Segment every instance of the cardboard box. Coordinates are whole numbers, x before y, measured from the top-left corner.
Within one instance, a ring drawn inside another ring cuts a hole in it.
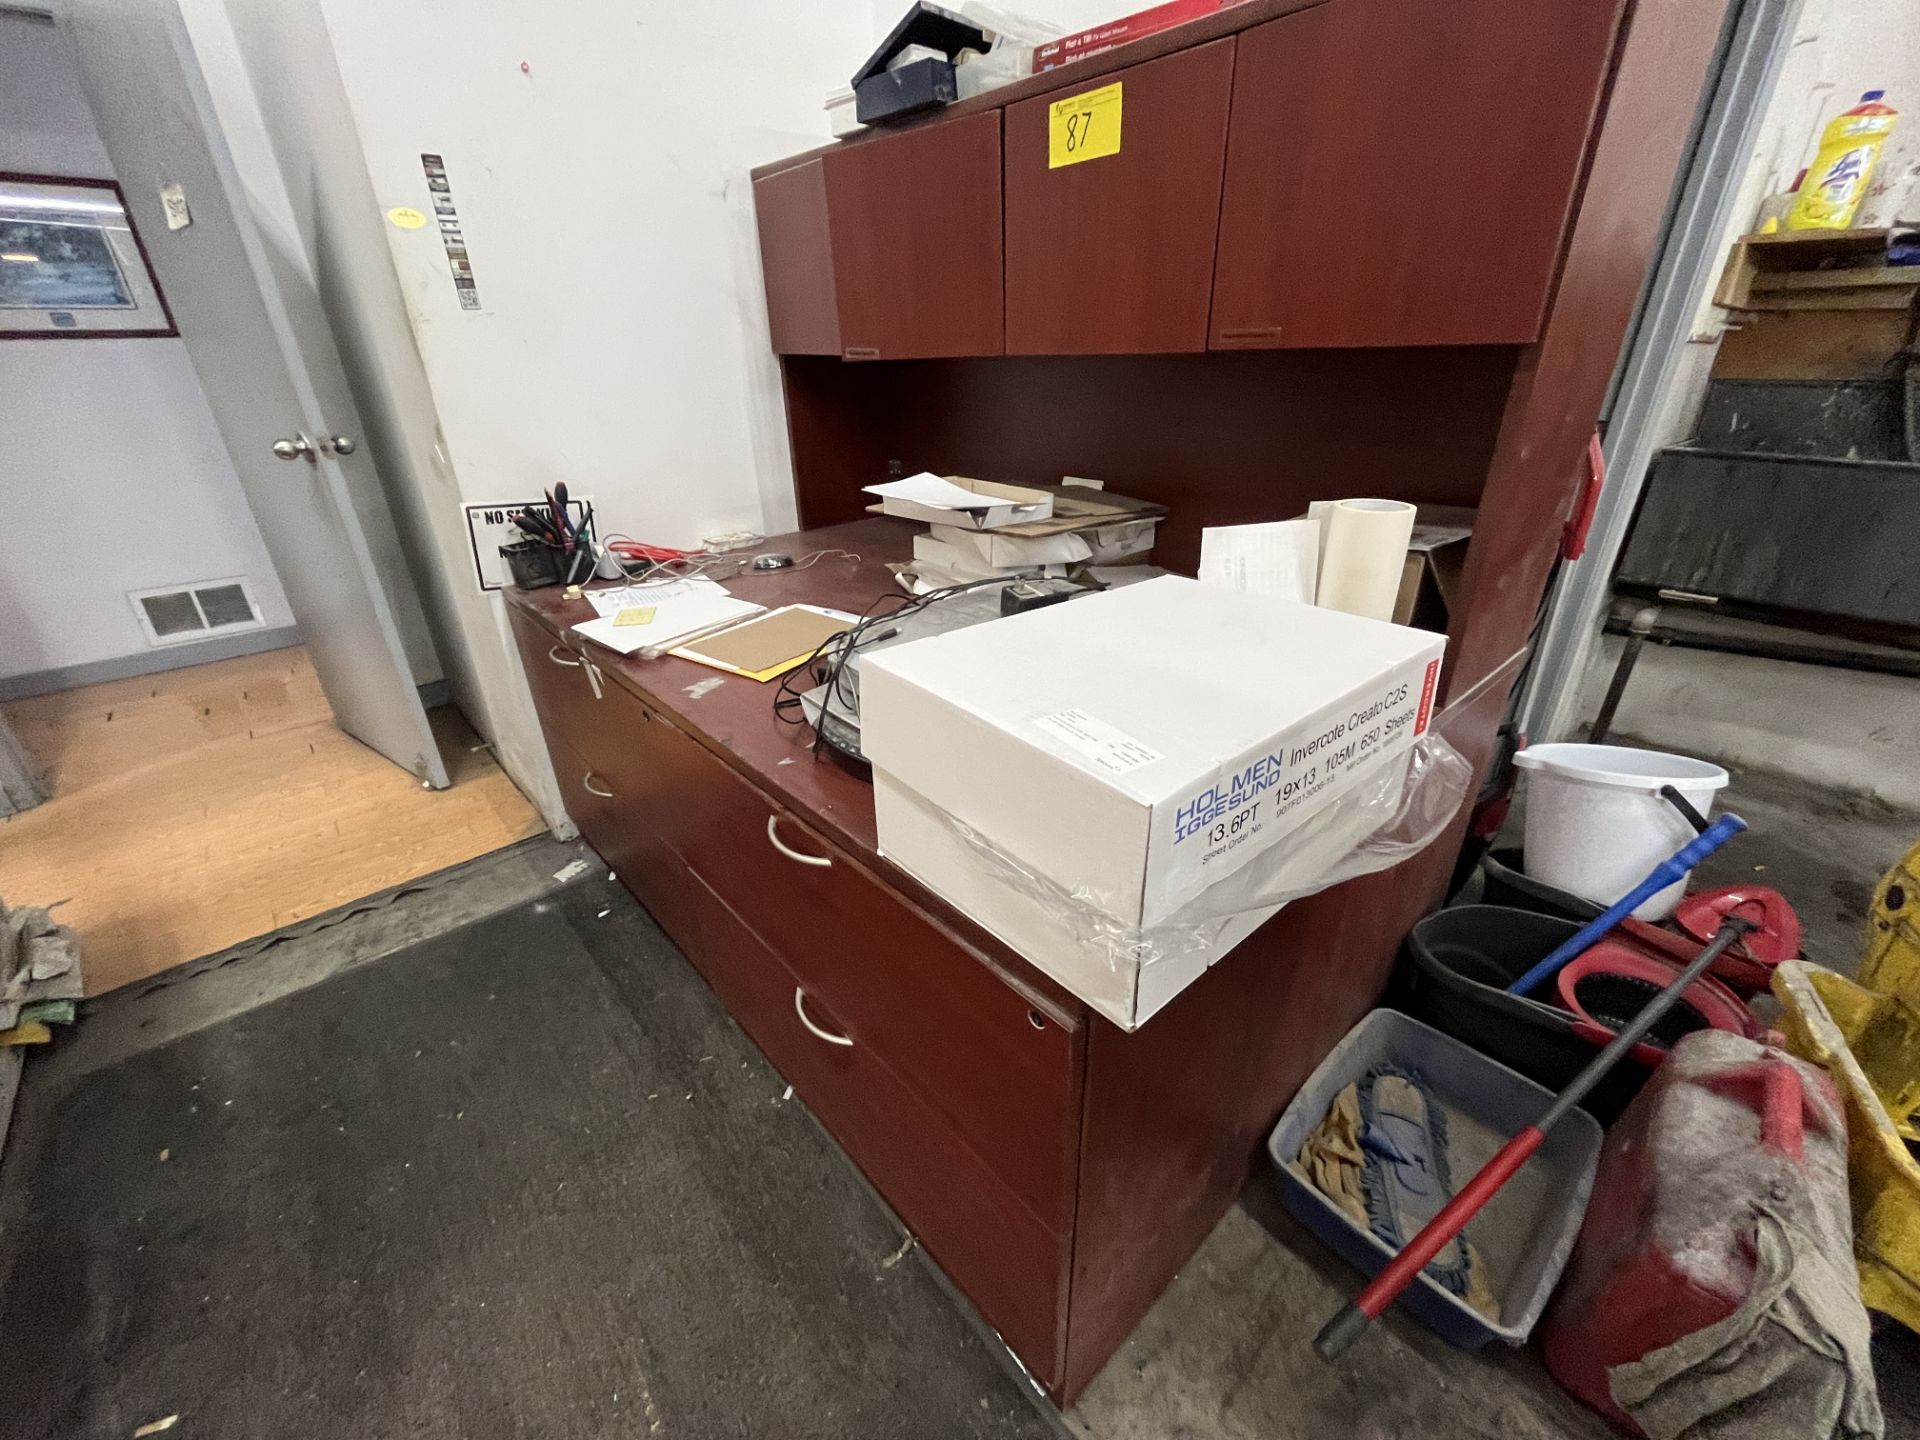
[[[952,558],[943,554],[922,554],[922,540],[930,539],[950,551],[993,569],[1064,565],[1088,560],[1093,549],[1083,535],[1072,533],[1033,538],[1010,536],[1003,530],[974,531],[936,523],[928,537],[915,537],[915,557],[938,560]]]
[[[958,476],[938,477],[923,473],[901,480],[863,487],[865,492],[877,496],[883,514],[962,529],[983,530],[1048,519],[1053,515],[1054,497],[1045,491]],[[955,501],[958,491],[971,499],[963,505]]]
[[[1231,6],[1241,0],[1170,0],[1164,3],[1037,46],[1034,55],[1035,71],[1049,70],[1063,64],[1103,53],[1130,41],[1142,38]]]
[[[1258,923],[1253,918],[1204,952],[1117,977],[1105,952],[1071,939],[1091,929],[1176,926],[1198,896],[1284,844],[1299,823],[1406,752],[1430,721],[1444,639],[1431,634],[1169,576],[873,653],[862,666],[862,746],[875,768],[881,851],[968,912],[1043,970],[1129,1028],[1168,998]],[[958,833],[954,821],[1040,879],[1036,894],[1019,901],[990,861]],[[1072,924],[1061,896],[1072,896],[1090,924]]]
[[[1158,520],[1148,520],[1105,526],[1083,533],[1089,545],[1088,563],[1094,565],[1146,564],[1150,562],[1156,535]]]
[[[913,536],[913,573],[949,583],[962,583],[1005,575],[1038,573],[1047,576],[1066,576],[1068,567],[1065,563],[1030,563],[996,564],[981,558],[978,552],[940,539],[930,533]]]
[[[1468,548],[1478,512],[1466,507],[1420,506],[1410,540],[1400,586],[1391,618],[1394,623],[1445,634],[1449,629],[1451,610],[1460,590]]]

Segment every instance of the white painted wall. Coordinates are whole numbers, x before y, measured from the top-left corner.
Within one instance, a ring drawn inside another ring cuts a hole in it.
[[[175,339],[61,339],[0,342],[0,510],[13,517],[14,541],[0,560],[0,679],[152,653],[126,591],[245,575],[268,626],[289,626],[294,621],[181,341]],[[0,169],[91,178],[110,178],[111,169],[60,38],[49,23],[0,13]],[[57,512],[67,539],[54,552],[25,544],[22,517]],[[164,651],[178,665],[195,663],[194,647],[189,643]]]
[[[721,531],[787,527],[794,512],[776,370],[767,340],[748,173],[753,165],[823,142],[823,95],[853,70],[871,42],[869,5],[849,0],[795,6],[782,0],[639,7],[617,0],[583,0],[565,12],[478,12],[458,0],[420,0],[404,6],[321,0],[380,206],[432,210],[419,155],[444,156],[485,310],[461,312],[436,227],[387,233],[403,293],[464,492],[477,501],[522,497],[560,480],[594,497],[609,528],[680,546]]]
[[[872,0],[795,5],[778,0],[640,7],[614,0],[582,0],[560,18],[536,10],[495,19],[458,0],[419,0],[401,7],[364,0],[321,0],[380,206],[431,210],[419,154],[444,156],[485,310],[460,312],[437,230],[387,231],[396,269],[464,491],[477,500],[516,498],[560,480],[595,498],[607,526],[642,538],[682,546],[723,531],[789,529],[794,516],[783,407],[767,334],[748,170],[829,139],[821,102],[844,83],[906,7]],[[1012,7],[1075,28],[1127,10],[1125,0],[1051,0]]]
[[[524,498],[560,480],[595,499],[606,527],[685,546],[720,531],[788,529],[794,516],[784,414],[767,334],[748,173],[754,165],[827,142],[823,97],[842,85],[905,7],[871,0],[736,0],[724,5],[637,6],[615,0],[580,0],[562,10],[480,8],[457,0],[181,0],[191,36],[263,224],[304,255],[349,365],[357,400],[380,450],[391,502],[417,567],[437,573],[427,603],[456,694],[512,775],[554,821],[562,815],[499,602],[473,589],[458,503]],[[485,309],[460,311],[437,230],[398,231],[381,218],[393,206],[432,212],[419,155],[445,157]],[[1106,0],[1055,0],[1018,7],[1076,29],[1129,7]]]

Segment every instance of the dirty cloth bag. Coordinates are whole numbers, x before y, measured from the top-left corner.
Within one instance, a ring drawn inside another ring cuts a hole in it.
[[[1859,1301],[1850,1254],[1829,1255],[1809,1232],[1764,1209],[1756,1215],[1756,1263],[1753,1287],[1741,1307],[1723,1320],[1608,1372],[1611,1395],[1654,1440],[1878,1440],[1885,1430],[1870,1360],[1870,1321]]]

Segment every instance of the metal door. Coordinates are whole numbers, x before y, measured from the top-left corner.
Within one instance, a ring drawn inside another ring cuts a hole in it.
[[[312,657],[320,683],[340,727],[436,789],[449,784],[361,523],[392,525],[370,461],[358,444],[362,433],[333,338],[303,265],[277,250],[255,221],[174,0],[56,0],[56,22],[66,33],[110,158]],[[177,199],[171,228],[161,189]]]

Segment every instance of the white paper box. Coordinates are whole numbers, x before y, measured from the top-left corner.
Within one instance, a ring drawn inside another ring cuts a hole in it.
[[[1013,568],[1068,564],[1087,560],[1093,551],[1085,537],[1072,532],[1046,537],[1015,537],[992,531],[975,531],[937,523],[932,527],[929,538],[970,555],[977,561],[996,568]],[[916,537],[917,556],[920,537]]]
[[[1185,950],[1150,965],[1115,964],[1111,950],[1057,907],[1013,886],[956,831],[948,817],[877,767],[873,776],[882,854],[1126,1031],[1135,1029],[1280,908],[1265,907],[1231,916],[1209,946]]]
[[[1430,721],[1444,639],[1437,635],[1169,576],[872,653],[862,666],[862,745],[879,778],[952,818],[1068,896],[1125,926],[1151,928],[1175,919],[1204,890],[1282,841],[1304,820],[1409,747]],[[880,813],[880,849],[972,914],[981,907],[977,884],[952,878],[953,867],[889,822],[896,804]],[[1072,959],[1035,953],[1025,936],[1002,935],[1030,960],[1097,1005],[1068,975]]]
[[[1053,496],[1048,492],[965,477],[940,477],[924,472],[903,479],[863,487],[864,492],[877,496],[884,514],[976,531],[1051,518],[1053,511]]]

